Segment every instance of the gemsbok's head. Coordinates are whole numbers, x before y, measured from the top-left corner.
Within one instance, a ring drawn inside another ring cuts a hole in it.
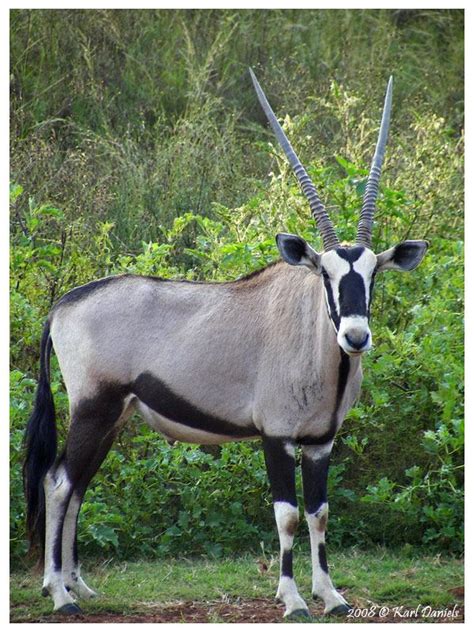
[[[413,269],[422,261],[429,243],[423,240],[408,240],[376,255],[372,249],[372,229],[382,164],[388,135],[392,97],[392,76],[388,83],[378,139],[367,182],[354,246],[341,245],[330,219],[312,181],[299,160],[269,104],[263,91],[251,68],[250,73],[259,101],[278,140],[309,202],[311,212],[323,240],[324,252],[318,253],[301,237],[283,232],[276,237],[278,248],[283,259],[291,265],[305,266],[318,275],[322,276],[329,316],[336,332],[338,345],[349,355],[360,355],[372,347],[372,335],[369,327],[370,311],[374,281],[377,273],[389,269],[408,271]]]

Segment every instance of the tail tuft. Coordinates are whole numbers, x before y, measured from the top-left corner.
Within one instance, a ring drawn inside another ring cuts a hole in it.
[[[57,437],[54,401],[50,386],[50,372],[49,367],[52,344],[50,336],[50,325],[49,320],[45,323],[41,341],[40,364],[40,372],[34,409],[29,419],[24,438],[25,452],[25,458],[23,466],[23,482],[27,508],[27,528],[31,551],[39,545],[44,553],[45,529],[45,501],[43,483],[45,475],[55,462],[57,449]]]

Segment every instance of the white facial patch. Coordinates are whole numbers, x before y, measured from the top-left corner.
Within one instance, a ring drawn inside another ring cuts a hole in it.
[[[375,255],[372,251],[365,249],[361,256],[353,264],[354,271],[361,275],[363,279],[366,292],[366,300],[367,308],[369,307],[370,295],[370,287],[373,273],[377,263],[377,259]]]
[[[339,256],[334,249],[322,254],[321,263],[327,273],[337,313],[340,314],[339,299],[339,284],[342,277],[350,272],[351,268],[349,262]],[[328,306],[328,310],[331,311],[329,303]],[[326,295],[326,302],[328,299]]]
[[[323,253],[321,257],[321,262],[328,274],[330,278],[335,280],[338,282],[340,278],[349,272],[351,267],[348,261],[347,261],[337,254],[336,250],[330,250],[330,251]]]

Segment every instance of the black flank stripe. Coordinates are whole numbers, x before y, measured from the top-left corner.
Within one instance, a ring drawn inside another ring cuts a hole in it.
[[[201,410],[175,392],[160,379],[148,372],[139,375],[132,385],[131,390],[140,400],[159,414],[174,422],[199,430],[215,434],[236,437],[251,437],[260,434],[252,423],[245,426],[240,426]]]

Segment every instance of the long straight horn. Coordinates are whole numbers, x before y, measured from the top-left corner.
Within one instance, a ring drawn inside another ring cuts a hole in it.
[[[378,191],[382,165],[388,136],[392,98],[392,91],[393,79],[391,75],[388,83],[380,128],[375,153],[372,162],[365,190],[356,239],[356,243],[371,248],[372,228],[375,211],[375,204]]]
[[[259,101],[276,136],[278,141],[287,157],[305,195],[309,202],[311,211],[322,237],[325,250],[333,249],[341,245],[329,218],[315,188],[306,171],[300,162],[269,104],[263,91],[251,68],[249,68],[250,73]]]

